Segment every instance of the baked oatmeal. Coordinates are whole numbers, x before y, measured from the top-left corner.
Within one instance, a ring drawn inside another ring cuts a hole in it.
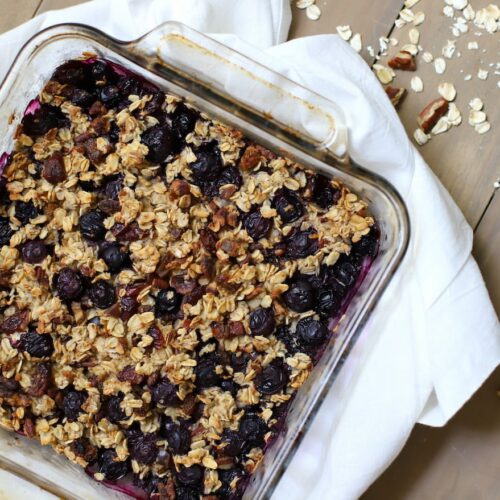
[[[69,61],[57,68],[37,99],[30,103],[18,129],[14,151],[3,157],[0,172],[0,425],[49,445],[82,467],[97,480],[139,498],[197,499],[240,498],[273,435],[278,432],[291,400],[310,373],[378,249],[378,232],[365,202],[336,180],[331,180],[265,148],[122,67],[108,61],[93,58]]]

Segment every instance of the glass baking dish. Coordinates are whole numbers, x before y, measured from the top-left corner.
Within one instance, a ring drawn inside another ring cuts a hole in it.
[[[314,370],[291,404],[284,427],[266,453],[263,461],[249,482],[243,498],[256,499],[269,498],[291,460],[327,392],[331,387],[377,302],[405,254],[409,238],[409,223],[405,205],[393,187],[381,178],[350,161],[348,154],[347,133],[340,107],[243,55],[179,23],[167,22],[139,39],[131,42],[118,41],[88,26],[72,24],[59,25],[42,31],[25,44],[15,60],[0,89],[0,151],[7,152],[13,147],[15,129],[21,119],[27,103],[36,96],[56,66],[67,60],[88,53],[122,64],[168,91],[188,100],[201,110],[242,131],[249,137],[270,149],[290,157],[309,168],[338,179],[367,201],[380,231],[380,246],[378,254]],[[123,496],[106,488],[87,477],[81,469],[47,447],[0,429],[0,466],[63,498],[76,499],[119,498]],[[341,411],[342,401],[339,395],[338,407]]]

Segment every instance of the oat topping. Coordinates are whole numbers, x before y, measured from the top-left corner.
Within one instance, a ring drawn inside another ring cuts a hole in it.
[[[16,136],[15,150],[1,158],[0,180],[0,424],[50,446],[84,468],[97,480],[132,485],[151,498],[239,498],[248,478],[261,461],[270,438],[279,431],[287,406],[308,376],[377,250],[378,233],[366,203],[339,182],[318,174],[247,139],[242,133],[217,121],[121,67],[98,59],[65,62],[57,69],[36,100],[29,105]],[[311,12],[312,2],[299,3]]]

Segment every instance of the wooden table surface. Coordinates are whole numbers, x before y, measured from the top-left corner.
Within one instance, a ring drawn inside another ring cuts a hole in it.
[[[500,193],[495,190],[494,183],[500,176],[500,88],[497,84],[500,79],[488,65],[499,61],[500,47],[500,33],[478,37],[476,28],[459,37],[457,48],[462,57],[450,59],[444,75],[436,75],[432,64],[426,64],[417,56],[418,74],[424,82],[424,92],[416,94],[411,91],[399,109],[401,119],[410,137],[416,127],[416,116],[429,101],[438,96],[437,85],[443,81],[454,83],[457,90],[457,105],[462,112],[463,124],[434,138],[418,150],[452,195],[475,232],[474,252],[498,313],[500,309]],[[364,495],[363,500],[427,499],[486,500],[500,498],[500,400],[495,393],[500,384],[500,368],[445,428],[435,429],[417,425],[399,457]],[[403,0],[316,0],[323,13],[318,21],[309,21],[304,12],[294,8],[290,38],[323,33],[334,33],[337,25],[350,25],[354,33],[360,33],[363,41],[362,55],[370,66],[376,60],[364,49],[370,44],[377,52],[379,37],[396,37],[401,43],[389,50],[389,57],[407,42],[409,27],[395,28],[395,21],[403,5]],[[423,11],[427,19],[419,28],[421,46],[436,56],[447,41],[453,38],[450,30],[451,20],[443,15],[444,0],[420,0],[412,11]],[[8,30],[42,12],[78,4],[82,0],[1,0],[0,33]],[[479,135],[467,124],[468,102],[473,96],[482,98],[492,128],[487,134]],[[408,87],[412,73],[398,72],[393,85]],[[490,77],[485,81],[475,78],[479,67],[490,70]],[[476,10],[490,4],[492,0],[470,0]],[[467,43],[474,40],[479,42],[480,50],[467,50]],[[464,79],[466,74],[474,75],[470,82]]]

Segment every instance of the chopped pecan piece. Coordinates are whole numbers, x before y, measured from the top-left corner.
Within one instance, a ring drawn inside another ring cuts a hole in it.
[[[92,120],[91,125],[93,128],[96,134],[100,135],[107,134],[110,130],[110,123],[108,119],[104,117],[100,116],[98,116]]]
[[[216,249],[217,240],[218,240],[216,233],[211,230],[206,228],[200,230],[200,240],[203,246],[207,251],[211,253],[215,253]]]
[[[416,71],[416,65],[414,56],[410,52],[404,51],[399,51],[398,54],[388,61],[388,65],[393,69],[396,69],[408,71]]]
[[[191,292],[195,289],[197,285],[197,281],[194,279],[190,279],[183,275],[174,275],[170,280],[170,285],[179,293],[183,295]]]
[[[184,180],[180,179],[174,179],[171,184],[170,187],[170,192],[172,196],[173,200],[181,197],[182,196],[190,193],[190,186],[188,182]]]
[[[63,157],[60,153],[56,152],[44,161],[44,165],[42,171],[41,176],[51,184],[56,184],[61,182],[66,179],[66,172]]]
[[[440,118],[448,112],[449,104],[444,98],[441,97],[429,103],[418,116],[417,119],[418,126],[421,128],[424,133],[428,134],[436,124]]]
[[[26,417],[23,422],[23,432],[25,436],[31,439],[32,438],[36,436],[36,432],[35,425],[31,417]]]
[[[153,344],[156,349],[160,349],[164,347],[165,345],[165,339],[162,332],[161,331],[157,326],[151,326],[148,330],[148,335],[150,335],[153,339]]]
[[[89,115],[95,117],[93,116],[103,115],[107,113],[107,110],[103,103],[99,101],[95,101],[91,106],[89,110]]]
[[[111,229],[112,234],[115,236],[118,241],[126,241],[130,242],[139,240],[144,238],[148,232],[141,230],[137,222],[133,222],[126,226],[120,223],[116,223]]]
[[[143,383],[145,379],[144,375],[139,374],[135,371],[135,367],[132,365],[128,365],[117,374],[118,380],[122,382],[129,382],[133,385],[139,385]]]
[[[404,88],[395,88],[391,86],[387,86],[386,88],[385,86],[385,91],[391,102],[395,108],[397,108],[405,96],[406,94],[406,89]]]
[[[242,170],[246,171],[254,169],[258,165],[262,159],[262,154],[260,148],[254,145],[249,145],[245,150],[240,160],[239,166]]]
[[[41,397],[42,395],[46,394],[51,384],[52,373],[51,370],[51,363],[38,363],[31,377],[31,385],[27,392],[30,395],[34,397]]]
[[[241,336],[246,334],[245,329],[243,323],[240,321],[231,321],[233,320],[229,321],[228,326],[229,336],[233,337],[236,336]]]

